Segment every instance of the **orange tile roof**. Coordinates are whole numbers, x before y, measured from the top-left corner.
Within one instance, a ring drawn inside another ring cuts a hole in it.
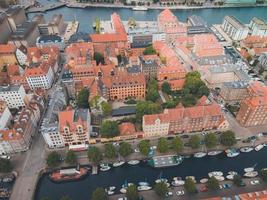
[[[27,67],[25,70],[24,76],[26,77],[39,76],[43,76],[47,75],[48,72],[50,68],[50,63],[46,62],[41,63],[38,67],[31,67],[33,68]]]
[[[8,64],[7,69],[8,76],[11,76],[20,75],[19,66],[20,65],[9,65]]]
[[[170,22],[174,23],[177,23],[178,21],[177,17],[169,10],[171,9],[165,9],[165,10],[161,12],[158,16],[158,21],[161,23],[172,23]]]
[[[168,80],[168,82],[172,90],[182,89],[184,85],[185,81],[185,79],[179,79],[175,80]]]
[[[254,45],[263,45],[265,44],[266,46],[267,42],[267,35],[266,37],[258,36],[249,36],[245,38],[241,43],[246,46],[251,47]]]
[[[121,135],[132,135],[136,133],[135,127],[133,123],[127,122],[125,122],[119,125],[120,136]]]
[[[262,191],[252,192],[241,194],[239,196],[240,199],[243,200],[267,200],[267,191],[265,190]]]
[[[0,44],[0,54],[13,53],[15,53],[16,49],[16,46],[12,44]]]
[[[167,114],[162,113],[164,114],[158,114],[148,115],[144,115],[143,118],[143,123],[147,125],[152,125],[156,123],[154,122],[158,119],[159,119],[161,123],[169,123],[169,115]]]

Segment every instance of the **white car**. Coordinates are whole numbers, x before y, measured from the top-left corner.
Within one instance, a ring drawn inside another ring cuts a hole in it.
[[[260,181],[258,180],[253,180],[249,183],[251,183],[251,185],[256,185],[260,184]]]
[[[178,190],[176,193],[177,196],[181,196],[185,194],[184,190]]]
[[[11,157],[7,155],[3,155],[1,156],[0,157],[0,158],[5,159],[6,159],[10,160],[11,158]]]

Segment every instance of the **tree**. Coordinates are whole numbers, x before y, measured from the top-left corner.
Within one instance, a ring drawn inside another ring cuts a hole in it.
[[[239,175],[234,175],[233,180],[233,184],[239,187],[242,185],[243,181],[241,176]]]
[[[105,64],[104,57],[101,53],[97,52],[95,52],[94,55],[94,60],[96,60],[96,64],[99,65],[101,62],[102,65]]]
[[[175,137],[172,141],[172,147],[173,149],[176,153],[180,153],[182,151],[183,147],[183,143],[180,137]]]
[[[110,121],[108,120],[103,122],[100,128],[100,132],[102,137],[109,138],[117,136],[119,134],[119,130],[117,121]]]
[[[161,112],[161,110],[160,105],[149,101],[139,101],[136,106],[136,117],[138,121],[142,121],[143,114],[144,115],[153,114]]]
[[[110,159],[111,159],[115,158],[117,153],[116,154],[116,150],[115,147],[112,145],[114,144],[108,143],[110,144],[105,144],[105,156]]]
[[[130,185],[128,188],[127,186],[126,193],[127,200],[138,200],[139,198],[138,190],[137,189],[136,185]]]
[[[168,188],[166,184],[167,183],[161,182],[157,183],[156,182],[154,189],[157,194],[161,197],[164,197],[167,192],[168,192]]]
[[[185,190],[189,193],[195,193],[197,191],[195,182],[194,182],[192,178],[187,178],[185,181],[184,188],[185,186]]]
[[[150,150],[150,141],[148,140],[142,140],[138,145],[138,147],[141,153],[142,154],[146,156],[149,154]]]
[[[187,107],[194,106],[196,103],[197,102],[195,98],[192,94],[185,94],[182,99],[182,103],[184,107]]]
[[[65,161],[67,164],[73,165],[77,163],[77,155],[71,150],[69,150],[66,156]]]
[[[47,165],[52,168],[58,167],[59,166],[61,162],[61,158],[60,154],[55,151],[51,152],[48,156],[46,160]]]
[[[267,169],[263,169],[260,171],[260,175],[263,180],[263,181],[267,182]]]
[[[120,155],[124,156],[122,157],[127,157],[128,156],[133,152],[132,148],[130,144],[125,142],[123,142],[120,144],[119,151]]]
[[[156,102],[159,97],[160,97],[158,91],[158,84],[156,80],[155,79],[151,79],[151,81],[150,79],[147,85],[147,89],[146,100],[154,102]]]
[[[208,148],[212,148],[216,146],[218,143],[218,141],[216,135],[213,133],[208,133],[207,135],[206,133],[204,140],[205,144]]]
[[[231,131],[225,131],[227,132],[223,132],[220,136],[220,143],[225,146],[234,146],[232,145],[236,144],[236,140],[235,133]]]
[[[0,158],[0,173],[6,173],[11,171],[12,170],[12,166],[10,160],[8,159]]]
[[[77,104],[79,108],[89,108],[89,100],[88,102],[89,94],[89,90],[85,88],[83,88],[79,93],[77,97]]]
[[[107,116],[111,114],[112,109],[109,103],[105,101],[104,100],[101,104],[101,106],[104,116]]]
[[[207,188],[211,190],[215,191],[219,189],[219,181],[213,176],[208,180],[207,184]]]
[[[172,108],[176,107],[179,101],[169,100],[166,101],[166,102],[162,104],[162,107],[163,109],[168,108]]]
[[[166,138],[160,138],[158,141],[157,150],[161,153],[166,153],[169,149],[168,142]]]
[[[108,197],[104,189],[105,188],[98,187],[100,188],[96,188],[92,194],[92,200],[108,200]]]
[[[96,147],[95,146],[91,146],[88,150],[88,159],[92,162],[97,165],[98,164],[100,163],[103,158],[101,151]]]
[[[144,55],[151,55],[156,54],[156,50],[151,46],[148,46],[148,48],[147,46],[143,52]]]
[[[194,149],[196,149],[200,147],[200,139],[198,135],[194,135],[190,137],[189,142],[189,146]]]
[[[169,94],[171,94],[172,90],[171,92],[171,88],[168,82],[167,81],[163,81],[165,82],[161,85],[161,89],[164,93]]]

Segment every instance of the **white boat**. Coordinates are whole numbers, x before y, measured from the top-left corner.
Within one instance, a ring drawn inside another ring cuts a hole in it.
[[[155,183],[158,183],[162,182],[167,183],[169,181],[165,178],[159,178],[161,179],[157,179],[156,178]]]
[[[120,191],[122,194],[126,194],[127,188],[121,188]]]
[[[132,160],[127,163],[130,165],[136,165],[140,163],[140,161],[138,160]]]
[[[197,152],[199,153],[195,153],[194,156],[196,158],[201,158],[206,156],[208,154],[204,152]]]
[[[255,151],[259,151],[265,146],[261,144],[259,146],[258,144],[255,148]]]
[[[143,185],[145,186],[138,186],[137,189],[139,191],[145,191],[150,190],[153,188],[151,186],[147,186]]]
[[[108,195],[112,195],[116,192],[114,191],[109,190],[107,191],[106,191]]]
[[[185,184],[185,181],[181,180],[175,180],[171,182],[171,185],[177,187],[177,186],[181,186]]]
[[[100,163],[100,167],[105,167],[110,166],[106,163],[102,163],[101,165]]]
[[[207,183],[208,181],[208,179],[206,178],[204,178],[200,180],[200,183]]]
[[[230,175],[230,174],[225,177],[229,180],[233,180],[234,179],[234,175]]]
[[[117,162],[113,163],[113,167],[118,167],[124,164],[126,162],[122,161]]]
[[[139,182],[138,185],[141,186],[149,186],[149,183],[147,182]]]
[[[100,166],[100,171],[107,171],[111,169],[111,167],[109,166],[102,166],[101,168]]]
[[[141,6],[136,6],[132,8],[132,10],[137,11],[146,11],[149,9],[147,7]]]
[[[182,177],[173,177],[174,182],[175,181],[179,180],[177,181],[182,180]]]
[[[249,167],[251,168],[246,168],[245,167],[244,172],[250,172],[254,171],[254,167]]]
[[[245,153],[250,152],[254,150],[252,147],[242,147],[241,149],[240,147],[240,152]]]
[[[223,152],[221,151],[212,151],[208,152],[208,155],[211,156],[215,156]]]
[[[214,176],[214,178],[215,178],[219,181],[224,181],[226,179],[222,176]]]
[[[251,171],[253,172],[248,172],[244,174],[244,177],[252,178],[258,176],[258,172],[256,171]]]
[[[117,188],[115,186],[111,186],[105,189],[109,191],[113,191]]]
[[[228,174],[230,175],[234,175],[232,176],[239,174],[237,172],[233,171],[229,171]]]
[[[240,153],[238,152],[229,152],[231,153],[227,153],[227,157],[231,157],[230,158],[238,156]]]
[[[208,173],[209,178],[210,177],[215,176],[223,176],[223,172],[219,171],[215,171]]]

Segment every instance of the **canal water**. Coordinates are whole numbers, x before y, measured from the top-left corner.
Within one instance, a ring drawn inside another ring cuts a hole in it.
[[[97,16],[102,20],[110,20],[110,16],[113,12],[117,12],[121,16],[122,20],[128,20],[131,16],[137,20],[157,20],[157,16],[162,10],[135,11],[133,11],[131,9],[119,8],[87,8],[83,9],[79,8],[72,8],[62,7],[60,8],[43,13],[46,20],[50,20],[53,14],[63,14],[65,20],[69,21],[75,18],[80,22],[79,31],[85,32],[92,33],[93,31],[92,25]],[[177,16],[180,21],[185,22],[188,16],[197,15],[202,17],[208,24],[221,23],[225,15],[232,15],[238,18],[242,23],[248,23],[254,17],[260,17],[267,20],[267,7],[255,7],[251,8],[233,8],[203,9],[181,10],[173,10],[172,12]],[[53,2],[54,0],[49,1],[45,0],[40,0],[38,1],[44,4]],[[32,18],[36,13],[30,13],[28,18]]]
[[[222,154],[215,156],[207,156],[203,158],[195,158],[193,157],[184,159],[184,161],[181,165],[173,167],[156,169],[148,166],[147,163],[143,162],[135,166],[130,166],[127,164],[117,168],[113,168],[109,171],[105,172],[101,172],[97,175],[88,175],[85,179],[75,182],[59,183],[54,183],[50,181],[47,175],[43,176],[39,181],[35,196],[35,200],[41,200],[42,197],[47,197],[51,200],[58,200],[65,194],[74,200],[89,200],[92,193],[97,187],[117,186],[118,190],[125,181],[134,183],[136,184],[141,181],[147,181],[152,185],[157,178],[162,174],[162,178],[166,178],[170,180],[174,177],[177,176],[184,178],[191,175],[196,177],[197,180],[207,177],[209,172],[214,171],[221,171],[225,174],[230,171],[236,171],[242,175],[243,175],[243,168],[251,167],[256,164],[255,170],[259,170],[267,167],[267,161],[266,157],[267,153],[267,146],[259,152],[242,153],[237,157],[233,158],[229,158]]]

